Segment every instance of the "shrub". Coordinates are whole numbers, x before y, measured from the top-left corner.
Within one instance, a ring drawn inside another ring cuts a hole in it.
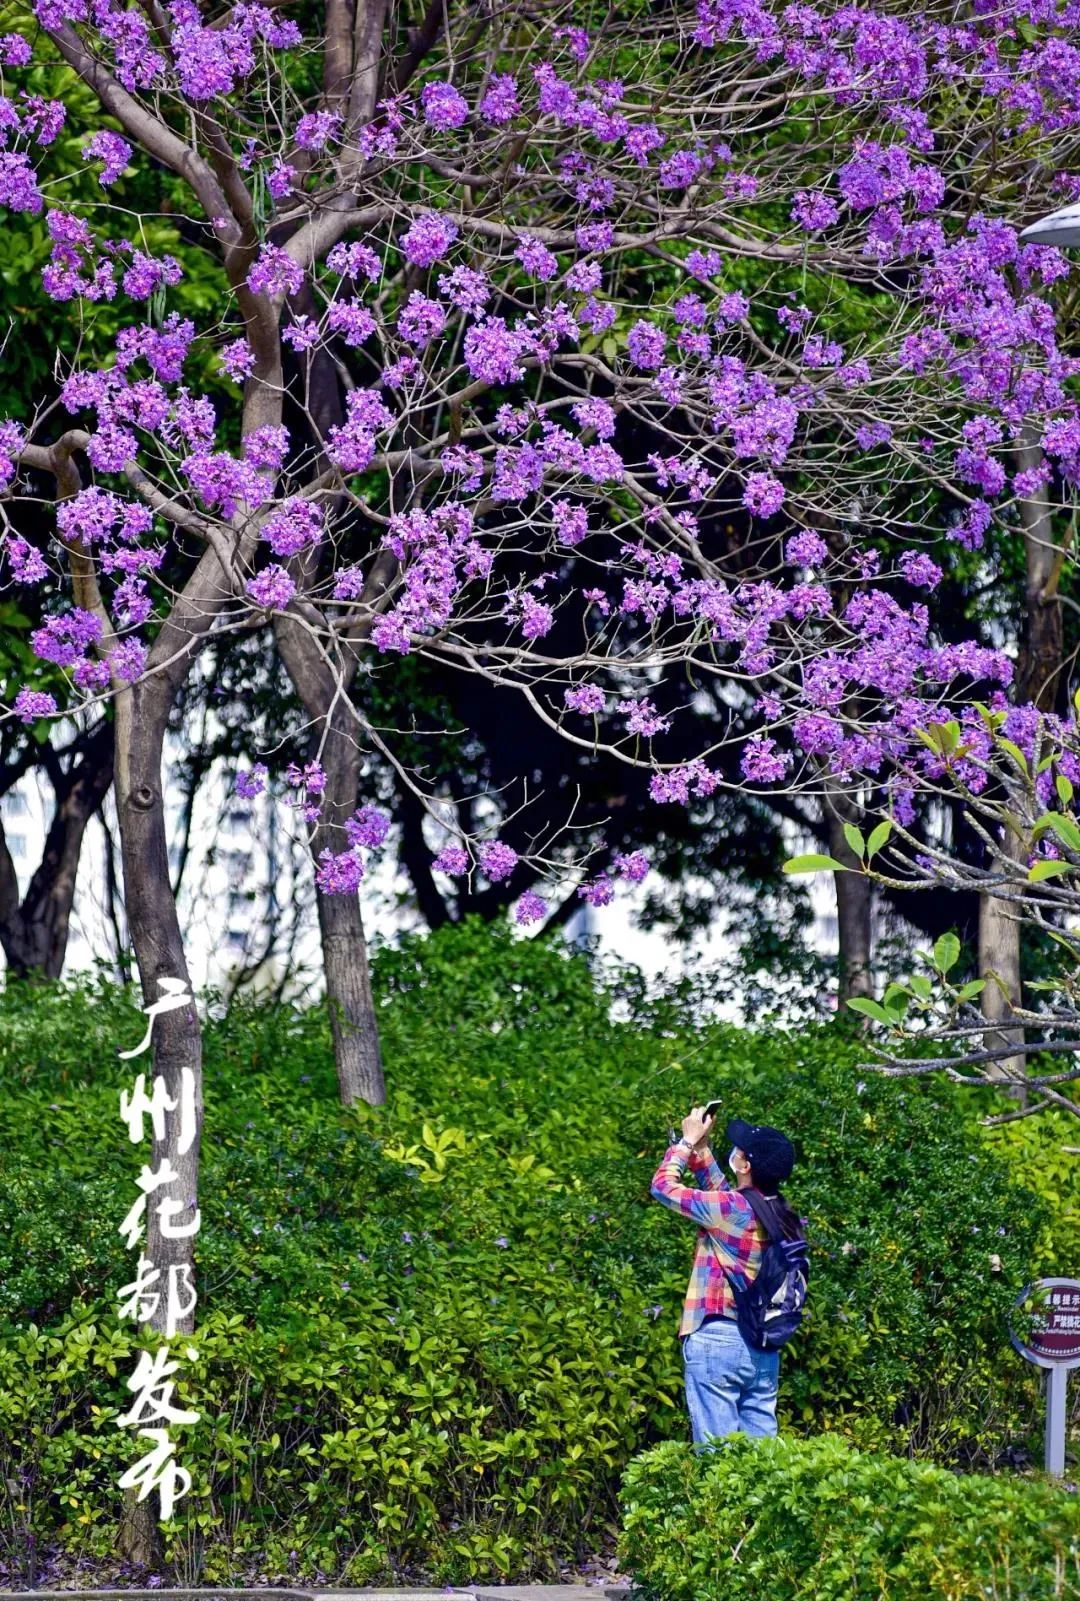
[[[676,1326],[690,1266],[694,1230],[649,1199],[648,1183],[673,1123],[693,1100],[721,1093],[732,1112],[790,1127],[801,1157],[790,1195],[809,1219],[813,1254],[811,1318],[783,1361],[781,1421],[785,1431],[842,1430],[858,1443],[964,1461],[994,1452],[1038,1419],[1037,1378],[1010,1350],[1004,1316],[1024,1282],[1046,1210],[987,1149],[945,1086],[857,1079],[857,1043],[827,1027],[789,1037],[704,1022],[692,985],[650,999],[634,974],[602,977],[583,956],[477,925],[459,925],[380,953],[374,970],[389,1088],[387,1107],[341,1109],[325,1011],[242,1001],[222,1016],[207,1006],[197,1363],[177,1393],[204,1418],[177,1437],[179,1458],[196,1476],[172,1535],[193,1579],[214,1583],[259,1561],[258,1573],[356,1583],[406,1572],[445,1581],[552,1573],[558,1557],[585,1554],[612,1518],[624,1464],[646,1444],[686,1431]],[[131,1325],[117,1326],[114,1307],[133,1265],[117,1232],[147,1148],[131,1146],[117,1106],[135,1068],[114,1058],[145,1031],[135,995],[106,986],[8,986],[0,1030],[0,1547],[30,1583],[26,1550],[58,1537],[73,1554],[109,1551],[121,1472],[136,1443],[111,1420],[130,1404]]]
[[[736,1592],[743,1601],[1061,1601],[1080,1594],[1080,1504],[1075,1495],[1040,1482],[956,1475],[933,1465],[859,1452],[834,1436],[805,1440],[729,1438],[698,1454],[681,1443],[668,1442],[632,1462],[623,1487],[622,1562],[651,1601],[725,1601]]]

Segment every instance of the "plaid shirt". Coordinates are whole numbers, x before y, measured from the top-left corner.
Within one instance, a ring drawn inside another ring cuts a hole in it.
[[[684,1146],[670,1145],[650,1183],[651,1194],[661,1203],[700,1224],[696,1250],[679,1329],[680,1338],[693,1332],[708,1314],[734,1315],[734,1297],[723,1268],[745,1274],[750,1281],[756,1276],[768,1238],[749,1205],[736,1188],[725,1179],[713,1156],[688,1152]],[[681,1182],[687,1166],[699,1181],[696,1188]]]

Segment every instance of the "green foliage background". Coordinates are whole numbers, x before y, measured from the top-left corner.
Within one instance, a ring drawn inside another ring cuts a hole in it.
[[[340,1108],[325,1013],[248,1002],[207,1009],[197,1355],[179,1369],[176,1402],[202,1412],[200,1423],[177,1429],[178,1458],[196,1477],[168,1532],[180,1576],[210,1584],[247,1574],[356,1584],[392,1576],[446,1581],[553,1573],[559,1559],[594,1551],[615,1522],[621,1472],[643,1446],[686,1435],[676,1325],[690,1265],[694,1229],[649,1199],[648,1184],[672,1125],[692,1101],[721,1094],[728,1112],[788,1127],[801,1155],[789,1196],[808,1218],[813,1257],[812,1310],[805,1332],[783,1358],[781,1428],[785,1434],[840,1433],[861,1446],[962,1466],[992,1466],[1040,1425],[1037,1380],[1011,1350],[1004,1327],[1009,1307],[1054,1236],[1055,1214],[1030,1186],[1040,1164],[1020,1157],[1011,1129],[988,1140],[957,1093],[940,1084],[858,1075],[859,1041],[834,1025],[788,1034],[743,1032],[708,1021],[691,983],[651,998],[637,974],[602,974],[582,954],[468,923],[378,954],[375,977],[391,1099],[383,1110]],[[117,1097],[151,1057],[117,1062],[146,1028],[132,993],[90,981],[38,988],[9,982],[0,1019],[0,1563],[30,1583],[35,1552],[58,1540],[69,1553],[103,1558],[113,1547],[120,1473],[137,1455],[132,1431],[116,1429],[141,1338],[114,1310],[135,1266],[118,1233],[148,1147],[130,1144]]]

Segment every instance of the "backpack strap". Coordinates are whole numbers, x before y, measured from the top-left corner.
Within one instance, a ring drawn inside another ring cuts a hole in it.
[[[770,1244],[782,1240],[782,1235],[777,1229],[774,1216],[767,1198],[751,1186],[738,1191],[750,1207],[754,1215],[766,1232]],[[733,1284],[732,1271],[726,1266],[713,1245],[713,1250],[719,1267],[729,1282]]]
[[[788,1264],[789,1271],[801,1271],[804,1276],[808,1276],[808,1254],[806,1241],[801,1232],[796,1238],[788,1239],[778,1225],[775,1213],[768,1198],[751,1186],[742,1191],[755,1216],[767,1232],[770,1245],[779,1245]]]
[[[767,1197],[750,1185],[740,1192],[751,1208],[756,1218],[765,1230],[771,1244],[783,1240],[783,1235],[776,1221],[775,1213]]]

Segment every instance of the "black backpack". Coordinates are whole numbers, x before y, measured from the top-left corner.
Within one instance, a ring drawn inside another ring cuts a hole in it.
[[[796,1332],[801,1322],[807,1293],[809,1270],[807,1243],[801,1235],[793,1239],[784,1238],[768,1200],[752,1187],[740,1191],[769,1236],[756,1277],[749,1283],[744,1275],[724,1269],[735,1298],[738,1329],[749,1347],[764,1352],[779,1350]]]

